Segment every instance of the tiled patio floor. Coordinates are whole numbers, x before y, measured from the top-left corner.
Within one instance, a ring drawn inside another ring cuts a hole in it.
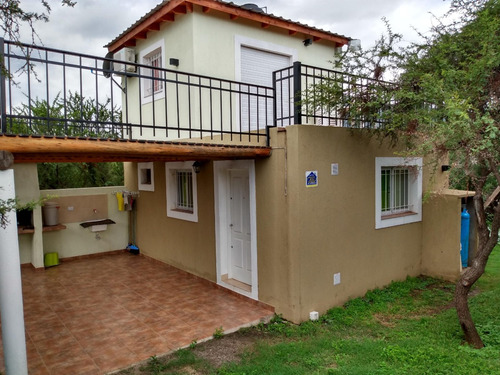
[[[66,262],[44,271],[37,271],[27,268],[22,269],[24,305],[29,374],[33,375],[44,374],[103,374],[178,348],[211,336],[218,327],[222,326],[226,332],[271,316],[271,311],[250,301],[235,296],[170,267],[141,257],[123,253],[123,254]],[[4,372],[3,353],[0,353],[0,372]]]

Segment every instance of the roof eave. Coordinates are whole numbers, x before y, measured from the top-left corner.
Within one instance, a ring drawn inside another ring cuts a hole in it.
[[[345,45],[352,39],[350,38],[304,25],[278,17],[256,12],[242,8],[234,4],[210,0],[171,0],[168,2],[161,4],[156,8],[117,38],[106,46],[109,52],[115,52],[124,47],[136,46],[136,39],[144,39],[147,35],[147,31],[158,31],[160,23],[171,21],[175,21],[175,14],[183,14],[193,11],[193,5],[198,5],[203,7],[204,11],[215,10],[226,13],[233,19],[240,17],[258,22],[267,27],[272,26],[287,30],[291,36],[300,33],[312,37],[316,41],[324,40],[332,42],[339,46]]]

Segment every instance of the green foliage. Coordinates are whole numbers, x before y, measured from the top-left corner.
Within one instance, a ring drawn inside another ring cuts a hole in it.
[[[37,165],[40,189],[58,189],[107,186],[120,186],[124,184],[123,163],[119,162],[109,162],[107,163],[40,163]]]
[[[0,227],[2,228],[6,228],[6,227],[9,223],[7,216],[8,213],[16,209],[17,205],[17,200],[15,199],[8,199],[6,200],[0,200]]]
[[[147,371],[153,375],[157,375],[162,373],[163,371],[167,369],[167,366],[158,359],[157,356],[152,356],[149,360],[146,366],[145,366],[140,370]]]
[[[17,210],[28,210],[32,211],[36,207],[42,205],[44,201],[51,199],[51,197],[47,196],[39,199],[24,203],[22,203],[16,198],[14,199],[0,200],[0,227],[5,229],[9,222],[7,215],[10,212]]]
[[[35,27],[35,22],[48,22],[51,9],[48,1],[44,0],[39,0],[43,10],[42,12],[35,12],[27,10],[19,0],[2,0],[0,3],[0,18],[2,21],[0,24],[4,39],[6,37],[12,41],[20,44],[21,30],[23,26],[28,26],[31,31],[31,38],[34,43],[36,38],[40,41],[36,32]],[[76,5],[76,1],[66,0],[61,0],[61,5],[64,6],[74,7]],[[12,77],[5,67],[3,61],[0,61],[2,74],[8,77]],[[29,70],[36,74],[36,73],[32,65],[26,64],[21,70]]]
[[[8,131],[15,134],[32,134],[45,135],[114,138],[121,138],[122,134],[121,123],[121,111],[117,106],[111,107],[111,99],[107,99],[103,102],[98,102],[93,98],[84,98],[79,94],[71,91],[63,98],[59,93],[50,104],[46,99],[32,99],[31,103],[24,103],[19,107],[15,108],[15,117],[12,123],[7,123]]]
[[[191,350],[182,349],[167,358],[161,358],[161,359],[156,356],[152,356],[149,360],[146,365],[140,368],[141,371],[151,375],[170,374],[180,374],[184,372],[176,371],[190,365],[196,365],[202,361],[198,360]]]
[[[121,111],[117,108],[111,108],[109,99],[102,103],[97,103],[94,99],[84,98],[76,93],[69,92],[65,98],[58,95],[49,106],[46,100],[33,100],[30,106],[24,104],[15,110],[18,117],[9,127],[9,131],[18,134],[43,134],[71,136],[117,138],[121,137],[121,130],[113,124],[121,121]],[[55,189],[108,186],[119,186],[124,184],[123,171],[123,164],[119,162],[101,163],[41,163],[37,165],[40,189]]]
[[[216,339],[221,339],[224,335],[224,330],[222,326],[221,326],[217,328],[216,328],[213,334],[213,338]]]
[[[197,345],[197,340],[194,340],[190,343],[189,348],[190,349],[194,349]]]

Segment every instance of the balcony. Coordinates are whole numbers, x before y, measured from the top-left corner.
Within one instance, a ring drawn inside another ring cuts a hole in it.
[[[269,155],[269,128],[298,124],[306,124],[349,127],[381,127],[384,121],[374,117],[353,118],[349,107],[344,99],[380,87],[380,83],[364,78],[352,76],[336,71],[307,66],[297,62],[291,67],[273,73],[273,87],[269,87],[183,72],[31,45],[0,40],[0,57],[5,63],[6,73],[0,77],[1,113],[0,147],[17,144],[23,152],[17,150],[17,161],[30,161],[29,152],[44,152],[46,161],[76,161],[87,160],[90,153],[100,154],[101,160],[140,160],[160,153],[154,149],[186,145],[206,151],[223,147],[229,151],[239,148],[238,156],[232,151],[220,158],[251,157],[255,153],[264,157]],[[328,105],[318,103],[313,88],[326,84],[334,88]],[[177,160],[192,156],[188,153],[166,152],[164,160]],[[216,157],[210,151],[202,157],[209,159]],[[81,140],[88,141],[81,150],[78,146]],[[133,149],[144,150],[138,151],[135,159]],[[244,155],[243,150],[254,150]],[[144,154],[147,147],[150,155]]]

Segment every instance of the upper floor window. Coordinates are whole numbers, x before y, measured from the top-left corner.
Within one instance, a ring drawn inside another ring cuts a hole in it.
[[[164,50],[163,41],[153,44],[140,52],[140,60],[141,64],[152,67],[151,69],[145,68],[141,68],[142,102],[147,103],[153,100],[153,97],[156,100],[164,97],[164,74],[162,70],[165,59],[164,58]]]
[[[376,218],[376,229],[411,223],[421,221],[422,217],[422,158],[416,158],[386,157],[380,157],[376,159],[375,183],[376,189],[376,205],[375,210]]]
[[[163,81],[161,81],[161,71],[158,69],[150,69],[145,72],[146,77],[152,77],[150,78],[144,78],[145,82],[144,89],[144,93],[146,97],[151,96],[158,93],[163,90]],[[149,54],[144,57],[143,64],[150,66],[154,68],[162,68],[162,52],[160,47]]]

